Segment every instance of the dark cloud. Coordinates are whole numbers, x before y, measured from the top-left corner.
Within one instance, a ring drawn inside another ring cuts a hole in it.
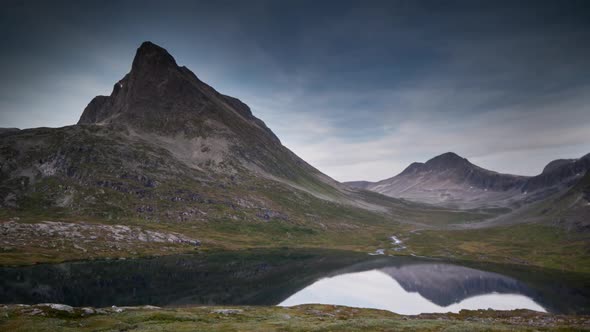
[[[93,95],[110,93],[112,84],[128,72],[136,46],[149,39],[167,48],[179,61],[195,71],[198,76],[220,90],[245,100],[293,150],[328,174],[342,180],[365,178],[375,179],[393,175],[414,160],[422,161],[444,151],[454,151],[501,171],[528,174],[537,173],[551,158],[580,156],[590,150],[590,113],[588,96],[590,92],[590,3],[584,1],[68,1],[4,1],[0,19],[2,50],[0,54],[0,126],[34,127],[72,125]]]

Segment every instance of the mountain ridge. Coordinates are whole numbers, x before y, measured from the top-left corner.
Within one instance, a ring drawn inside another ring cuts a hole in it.
[[[20,210],[52,215],[89,216],[119,220],[133,218],[156,221],[171,220],[194,222],[227,218],[251,220],[297,220],[299,224],[322,219],[316,209],[325,204],[344,204],[342,210],[359,208],[369,213],[387,213],[391,206],[408,206],[393,199],[387,199],[358,194],[322,173],[281,144],[277,136],[239,99],[222,94],[200,80],[188,68],[179,66],[166,50],[150,42],[143,42],[137,50],[130,71],[114,84],[111,95],[94,97],[81,114],[78,124],[59,128],[35,128],[17,131],[8,130],[0,136],[0,205],[7,208],[3,213],[10,214]],[[300,205],[311,202],[317,207],[309,208],[307,217]]]
[[[222,94],[202,81],[188,68],[178,65],[173,57],[163,48],[150,42],[144,42],[137,50],[129,73],[116,83],[110,96],[97,96],[90,102],[81,115],[78,125],[91,125],[108,126],[125,131],[165,148],[192,167],[226,173],[239,172],[243,168],[271,179],[280,179],[293,186],[303,190],[310,181],[327,190],[342,187],[338,183],[307,163],[281,144],[280,140],[266,125],[263,121],[255,117],[248,106],[237,98]],[[309,190],[312,194],[328,198],[315,190]],[[343,187],[338,190],[347,190]]]
[[[490,207],[515,207],[544,198],[555,192],[572,186],[590,167],[590,154],[577,159],[559,160],[550,162],[544,169],[542,173],[536,176],[524,176],[500,173],[482,168],[471,163],[466,159],[452,152],[447,152],[432,158],[424,163],[416,162],[412,163],[396,176],[376,182],[344,182],[353,188],[370,190],[396,198],[402,198],[418,202],[439,205],[467,208]]]
[[[514,229],[495,230],[501,238],[491,246],[472,247],[471,236],[477,232],[468,233],[469,242],[457,242],[464,232],[453,233],[455,229],[468,229],[506,213],[506,209],[477,209],[467,210],[423,204],[347,187],[325,175],[292,152],[238,99],[221,94],[200,80],[187,68],[179,66],[168,52],[147,42],[138,48],[131,70],[115,83],[111,95],[95,97],[81,114],[79,124],[58,128],[37,128],[0,132],[0,224],[4,234],[0,264],[30,264],[80,259],[166,255],[197,250],[300,247],[337,249],[376,253],[481,259],[512,263],[514,249],[521,250],[528,262],[545,267],[548,256],[566,260],[569,269],[584,269],[583,234],[567,249],[568,256],[557,254],[556,248],[564,248],[561,241],[577,235],[563,230],[585,228],[577,216],[586,212],[586,187],[578,189],[561,201],[560,206],[569,206],[572,201],[578,202],[559,229],[552,227],[550,239],[542,236],[559,211],[541,217],[540,225],[522,225],[527,229],[526,244],[512,242]],[[467,180],[481,185],[502,187],[502,181],[479,181],[477,174],[490,175],[457,156],[448,155],[427,166],[452,174],[468,174]],[[547,184],[563,175],[552,171],[547,174]],[[146,233],[161,237],[165,242],[145,238]],[[412,166],[420,175],[425,163]],[[393,236],[404,242],[403,246],[391,243]],[[532,197],[514,189],[510,194]],[[506,254],[496,254],[499,242]],[[512,219],[507,222],[523,223],[525,219]]]

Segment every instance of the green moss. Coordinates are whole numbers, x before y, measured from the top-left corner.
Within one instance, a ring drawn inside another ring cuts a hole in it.
[[[304,305],[290,308],[270,307],[231,307],[239,310],[226,314],[217,312],[218,307],[200,307],[153,309],[134,308],[118,313],[106,310],[104,314],[71,317],[56,317],[53,313],[47,312],[45,317],[28,315],[29,309],[10,307],[1,309],[0,328],[9,331],[151,331],[385,331],[588,331],[588,318],[581,316],[556,316],[525,311],[502,312],[488,311],[463,311],[459,314],[441,314],[403,317],[386,311],[323,305]]]

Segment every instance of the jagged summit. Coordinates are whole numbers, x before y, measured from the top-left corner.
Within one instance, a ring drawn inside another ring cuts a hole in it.
[[[149,41],[146,41],[141,44],[136,53],[132,66],[132,71],[138,71],[147,69],[164,68],[174,68],[178,67],[178,66],[174,58],[163,48]]]
[[[150,42],[144,42],[137,50],[130,72],[115,84],[111,96],[97,96],[91,101],[82,114],[78,124],[117,124],[132,128],[137,131],[154,133],[171,136],[181,134],[188,137],[203,137],[211,135],[230,134],[240,136],[260,136],[278,142],[278,138],[270,131],[262,121],[253,116],[249,107],[238,99],[221,94],[198,78],[194,73],[184,66],[180,67],[172,56],[163,48]]]
[[[269,220],[276,216],[285,221],[295,199],[306,203],[317,199],[382,211],[387,208],[365,201],[307,163],[285,147],[264,123],[253,115],[249,107],[238,99],[220,93],[202,81],[186,67],[179,66],[170,53],[163,48],[150,42],[145,42],[137,49],[129,72],[116,82],[110,96],[96,96],[84,110],[77,125],[60,128],[41,128],[18,131],[0,129],[0,161],[5,162],[0,172],[0,206],[18,207],[21,200],[42,189],[45,198],[39,201],[57,207],[72,207],[72,211],[105,211],[152,220],[202,220],[216,215],[224,220],[230,220],[227,210],[235,211],[247,206],[256,219]],[[50,185],[59,183],[58,193],[48,189],[44,180],[49,178]],[[241,215],[232,215],[231,220],[241,220]],[[70,191],[66,192],[61,189],[66,182]],[[20,180],[26,172],[26,183]]]
[[[165,147],[190,165],[201,169],[215,167],[207,165],[230,165],[233,171],[237,166],[266,175],[300,181],[302,177],[317,176],[330,183],[336,183],[319,172],[283,146],[275,134],[259,119],[254,116],[248,106],[237,98],[224,95],[202,81],[188,68],[178,65],[170,53],[163,48],[150,42],[144,42],[137,50],[130,72],[115,84],[111,96],[96,96],[85,109],[79,120],[78,125],[95,125],[104,126]]]

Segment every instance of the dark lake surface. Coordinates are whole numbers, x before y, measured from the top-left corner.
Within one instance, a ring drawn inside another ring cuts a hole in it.
[[[287,306],[310,303],[335,304],[388,310],[402,314],[416,314],[426,312],[456,312],[462,309],[527,309],[557,313],[590,313],[590,285],[588,275],[570,273],[517,266],[449,262],[407,257],[370,256],[365,254],[330,251],[284,250],[254,250],[160,257],[147,259],[89,261],[0,268],[0,303],[61,303],[74,306],[149,305],[168,306],[197,305],[276,305]]]

